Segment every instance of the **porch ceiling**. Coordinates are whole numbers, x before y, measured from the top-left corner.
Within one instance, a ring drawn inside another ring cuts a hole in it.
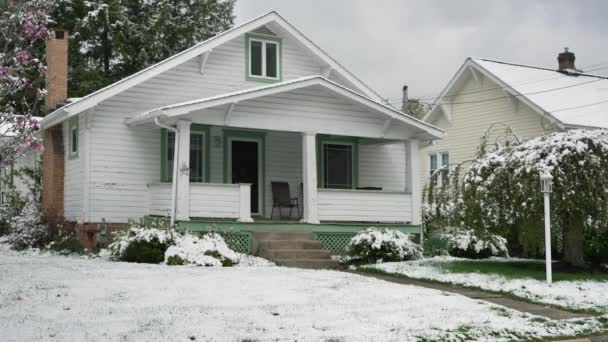
[[[140,113],[126,120],[127,124],[133,126],[148,123],[159,117],[169,123],[181,119],[189,119],[194,122],[220,126],[328,134],[359,136],[371,138],[436,140],[443,137],[443,130],[404,114],[391,107],[382,104],[320,76],[312,76],[273,84],[170,105]],[[271,97],[278,101],[269,104],[264,108],[260,108],[260,103]],[[335,103],[322,103],[321,98],[330,95]],[[244,106],[249,110],[243,111]]]

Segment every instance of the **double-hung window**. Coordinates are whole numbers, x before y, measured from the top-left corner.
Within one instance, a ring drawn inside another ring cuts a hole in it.
[[[207,178],[207,164],[208,160],[207,151],[207,147],[208,130],[204,128],[197,128],[194,124],[191,129],[190,138],[189,165],[190,163],[189,176],[190,182],[205,182]],[[173,177],[175,138],[175,133],[164,129],[162,130],[161,173],[161,180],[164,182],[171,182]]]
[[[324,188],[345,189],[351,189],[355,187],[356,149],[356,143],[336,142],[323,142],[321,147],[322,169],[322,185]]]
[[[278,38],[255,35],[246,35],[247,62],[247,79],[253,81],[272,82],[281,80],[281,42]]]
[[[439,152],[435,153],[429,154],[429,177],[433,177],[432,180],[436,185],[442,186],[443,184],[447,184],[448,180],[449,172],[449,152]]]

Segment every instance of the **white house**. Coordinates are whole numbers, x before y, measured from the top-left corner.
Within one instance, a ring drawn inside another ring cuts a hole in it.
[[[503,142],[506,130],[511,131],[517,139],[524,140],[557,131],[584,128],[591,129],[608,128],[608,78],[590,74],[593,70],[586,73],[575,68],[575,55],[567,50],[558,55],[558,64],[556,68],[547,68],[476,58],[468,58],[445,87],[432,108],[423,120],[445,130],[446,134],[443,140],[423,143],[421,153],[424,159],[420,166],[420,171],[423,181],[427,181],[431,175],[437,171],[437,181],[441,184],[448,169],[444,166],[465,163],[474,158],[482,137],[488,132],[488,143]]]
[[[227,31],[111,85],[53,111],[42,121],[49,160],[54,154],[60,161],[55,169],[46,170],[45,187],[59,186],[55,192],[47,188],[47,197],[63,202],[63,210],[46,202],[49,209],[85,230],[98,223],[125,224],[130,218],[171,215],[179,224],[195,229],[213,224],[216,230],[227,225],[237,230],[354,232],[362,227],[357,223],[390,223],[404,229],[417,229],[420,222],[421,193],[418,166],[419,141],[441,139],[443,130],[406,115],[385,103],[381,97],[274,11]],[[304,210],[301,220],[294,209],[289,221],[271,220],[273,201],[272,182],[288,182],[291,197],[298,198],[299,209]],[[52,147],[59,139],[65,148]],[[63,199],[52,197],[61,191]]]

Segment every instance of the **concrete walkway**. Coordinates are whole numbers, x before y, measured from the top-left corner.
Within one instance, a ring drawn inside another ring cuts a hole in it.
[[[347,270],[347,272],[379,279],[395,283],[418,286],[428,288],[459,294],[473,299],[477,299],[501,305],[518,311],[546,317],[550,319],[564,319],[588,317],[594,316],[590,314],[567,311],[546,305],[531,303],[515,299],[499,294],[452,285],[428,282],[403,276],[395,276]],[[592,341],[604,341],[608,342],[608,340],[598,340],[592,339]]]

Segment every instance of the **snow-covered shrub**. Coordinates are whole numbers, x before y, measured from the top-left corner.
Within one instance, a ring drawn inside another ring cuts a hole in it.
[[[415,260],[422,257],[422,250],[421,246],[412,242],[409,235],[394,229],[380,228],[370,227],[360,232],[350,240],[347,249],[351,256],[359,257],[370,262],[393,261]]]
[[[175,239],[175,245],[170,246],[165,253],[165,263],[169,265],[178,265],[191,264],[199,266],[233,266],[238,262],[239,258],[237,254],[228,247],[222,236],[216,233],[207,233],[200,237],[190,234],[185,234]]]
[[[463,180],[464,225],[478,232],[488,232],[515,239],[523,248],[524,256],[541,256],[544,252],[543,196],[540,192],[540,175],[547,172],[553,176],[553,192],[551,196],[551,217],[555,254],[564,261],[580,267],[587,261],[600,262],[607,259],[606,248],[608,244],[608,161],[608,130],[572,130],[539,137],[511,146],[503,146],[492,152],[483,154],[472,163]]]
[[[9,233],[6,240],[16,249],[23,249],[31,247],[41,247],[49,240],[49,234],[47,226],[42,223],[42,215],[40,205],[38,202],[32,199],[25,204],[19,215],[13,217],[8,220],[9,226]]]
[[[82,244],[75,238],[75,234],[67,234],[64,230],[60,229],[51,242],[48,243],[45,247],[45,249],[56,252],[62,255],[79,254],[85,254],[86,251]]]
[[[462,230],[451,228],[442,233],[438,233],[434,234],[434,238],[445,242],[447,254],[457,257],[476,259],[486,258],[494,256],[501,257],[508,257],[507,240],[501,236],[495,235],[490,235],[486,237],[478,237],[473,230]]]
[[[162,263],[165,259],[165,251],[173,244],[179,234],[171,227],[158,221],[156,221],[151,224],[147,224],[142,221],[138,222],[131,221],[127,230],[117,232],[112,243],[108,247],[111,253],[113,259],[123,261],[145,263]]]

